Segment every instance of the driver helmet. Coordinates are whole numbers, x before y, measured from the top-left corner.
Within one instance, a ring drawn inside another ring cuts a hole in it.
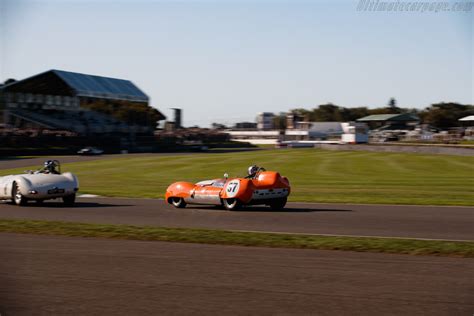
[[[49,171],[52,172],[55,170],[56,165],[53,160],[49,160],[44,162],[44,168]]]
[[[258,172],[259,168],[257,165],[253,165],[249,167],[248,170],[248,175],[254,175]]]

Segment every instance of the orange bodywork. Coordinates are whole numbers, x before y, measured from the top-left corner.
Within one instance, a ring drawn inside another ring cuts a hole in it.
[[[204,181],[195,184],[187,182],[177,182],[172,184],[166,189],[165,200],[170,202],[171,198],[183,198],[187,204],[200,204],[221,205],[223,199],[237,199],[243,204],[265,204],[274,199],[280,199],[285,198],[289,195],[291,190],[289,182],[287,178],[274,171],[263,171],[258,173],[253,179],[243,178],[237,178],[219,179]]]
[[[171,197],[177,197],[186,198],[190,196],[190,194],[191,190],[195,188],[196,185],[188,182],[177,182],[172,184],[167,188],[165,198],[167,200]]]

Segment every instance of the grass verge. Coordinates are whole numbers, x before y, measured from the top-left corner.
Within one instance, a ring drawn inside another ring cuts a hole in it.
[[[407,239],[360,237],[348,237],[305,235],[279,234],[271,233],[239,232],[219,230],[157,227],[145,226],[115,225],[109,225],[52,221],[20,220],[0,219],[0,232],[77,237],[89,237],[149,241],[159,241],[193,243],[264,247],[335,250],[381,253],[465,257],[474,258],[474,242],[435,241]]]
[[[330,151],[311,149],[283,149],[240,152],[179,155],[121,156],[113,158],[63,164],[62,170],[74,172],[80,179],[80,192],[105,196],[159,198],[163,197],[167,186],[176,181],[196,182],[207,179],[221,178],[226,171],[232,177],[245,175],[249,165],[257,164],[269,170],[276,170],[289,178],[292,188],[290,201],[329,203],[384,204],[442,205],[474,206],[474,157],[464,156],[420,155],[421,154],[339,151]],[[21,173],[28,167],[23,167],[12,170],[0,170],[0,175]]]

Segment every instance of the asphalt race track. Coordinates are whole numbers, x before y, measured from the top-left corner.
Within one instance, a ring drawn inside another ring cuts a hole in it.
[[[400,237],[455,240],[474,240],[474,207],[389,206],[385,205],[363,205],[296,203],[288,203],[287,207],[281,211],[272,211],[267,207],[249,207],[239,211],[228,211],[214,207],[202,206],[176,209],[162,200],[150,199],[103,198],[79,198],[75,207],[64,207],[60,201],[46,201],[41,207],[32,202],[23,208],[4,202],[0,202],[0,218],[50,220],[113,224],[147,225],[173,227],[184,227],[255,231],[345,235]]]
[[[2,234],[0,240],[1,259],[0,263],[0,308],[2,315],[215,315],[455,315],[471,315],[474,310],[474,294],[472,283],[474,276],[474,259],[469,259],[326,251],[170,243]]]
[[[270,248],[79,238],[0,233],[0,315],[229,315],[472,315],[474,311],[474,259],[292,249],[274,249]],[[184,227],[270,232],[419,238],[453,240],[474,240],[474,207],[452,207],[289,203],[283,211],[273,211],[266,207],[251,207],[232,212],[213,207],[200,206],[177,209],[158,199],[98,198],[79,197],[75,207],[65,207],[58,201],[47,201],[41,206],[34,203],[21,207],[0,201],[0,218],[52,220],[95,223]],[[18,167],[31,165],[32,159],[28,163],[14,160]],[[0,166],[13,167],[10,161]],[[96,157],[80,159],[101,159]]]

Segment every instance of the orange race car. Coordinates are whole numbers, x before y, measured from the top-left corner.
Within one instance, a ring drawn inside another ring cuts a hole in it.
[[[255,165],[248,168],[248,176],[241,178],[228,178],[227,174],[224,175],[225,178],[202,181],[195,184],[187,182],[177,182],[170,185],[166,191],[165,200],[177,208],[182,208],[189,204],[199,204],[224,206],[227,210],[234,210],[238,209],[243,205],[267,205],[274,209],[281,209],[286,205],[287,199],[291,189],[287,178],[274,171],[268,171]]]

